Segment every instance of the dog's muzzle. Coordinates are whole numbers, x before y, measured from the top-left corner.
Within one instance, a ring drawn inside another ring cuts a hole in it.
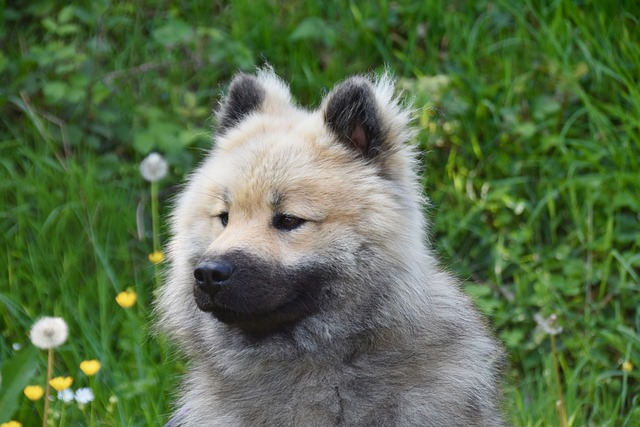
[[[324,283],[332,278],[334,270],[320,263],[305,262],[294,266],[287,266],[239,251],[235,251],[221,256],[202,259],[194,268],[194,295],[196,304],[200,310],[212,313],[218,320],[251,332],[266,332],[275,330],[284,325],[294,323],[309,315],[318,309],[321,292]]]

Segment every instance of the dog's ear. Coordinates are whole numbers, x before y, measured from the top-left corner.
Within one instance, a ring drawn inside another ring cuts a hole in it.
[[[367,158],[372,158],[380,153],[385,136],[385,129],[380,117],[379,108],[374,89],[369,81],[362,77],[351,77],[339,85],[327,95],[323,103],[323,112],[325,124],[333,132],[340,142]]]
[[[242,121],[246,116],[260,107],[264,100],[265,96],[265,90],[256,77],[243,73],[239,73],[232,81],[230,85],[226,96],[222,101],[217,116],[217,133],[222,134]]]
[[[291,108],[292,104],[290,92],[286,84],[278,78],[270,67],[257,70],[256,75],[239,73],[233,78],[226,95],[221,102],[217,114],[217,134],[221,135],[237,125],[251,114],[257,112],[263,112],[267,111],[276,114],[282,109]]]

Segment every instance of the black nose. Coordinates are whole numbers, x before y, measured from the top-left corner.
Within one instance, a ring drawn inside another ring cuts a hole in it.
[[[221,290],[223,285],[230,279],[235,269],[232,262],[224,260],[217,260],[215,261],[204,261],[199,264],[194,271],[194,276],[196,280],[196,284],[205,292],[212,296]]]

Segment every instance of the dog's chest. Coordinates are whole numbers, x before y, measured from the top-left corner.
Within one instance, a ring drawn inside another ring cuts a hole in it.
[[[354,426],[364,425],[371,426],[394,425],[398,408],[398,396],[394,393],[388,393],[388,388],[382,386],[383,379],[379,376],[371,376],[364,372],[349,372],[339,368],[327,367],[298,367],[291,366],[264,373],[258,377],[251,377],[251,382],[237,383],[233,396],[227,395],[223,405],[233,410],[245,425],[274,425],[289,426],[316,425],[327,426],[331,425]]]

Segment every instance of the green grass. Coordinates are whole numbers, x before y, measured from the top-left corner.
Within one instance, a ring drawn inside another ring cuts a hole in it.
[[[633,426],[640,422],[640,37],[640,7],[633,2],[561,1],[533,2],[487,1],[465,2],[259,2],[239,1],[230,6],[220,2],[61,2],[41,0],[26,7],[0,5],[0,223],[0,364],[27,357],[29,328],[40,315],[62,316],[70,325],[70,339],[56,351],[55,375],[73,375],[76,388],[91,385],[97,399],[86,408],[52,402],[55,411],[64,410],[64,425],[158,426],[166,419],[183,364],[169,344],[150,333],[155,270],[146,257],[152,250],[150,187],[139,175],[138,164],[151,151],[160,151],[171,164],[171,175],[160,183],[161,211],[165,216],[177,186],[209,145],[210,113],[225,83],[237,69],[249,70],[267,61],[288,81],[302,105],[317,105],[323,92],[347,75],[391,68],[418,109],[419,142],[424,154],[424,186],[432,201],[433,242],[447,266],[470,283],[465,287],[488,317],[509,352],[505,404],[512,423],[518,426],[561,425],[556,410],[557,391],[549,336],[537,329],[534,314],[558,315],[557,355],[569,425]],[[30,402],[21,394],[15,414],[0,413],[0,423],[12,418],[30,427],[41,425],[42,402]],[[137,290],[138,303],[126,311],[115,304],[115,294],[128,288]],[[80,361],[95,358],[102,362],[102,370],[90,380],[78,371]],[[47,357],[43,351],[29,384],[44,384]],[[636,366],[629,373],[621,369],[625,360]]]

